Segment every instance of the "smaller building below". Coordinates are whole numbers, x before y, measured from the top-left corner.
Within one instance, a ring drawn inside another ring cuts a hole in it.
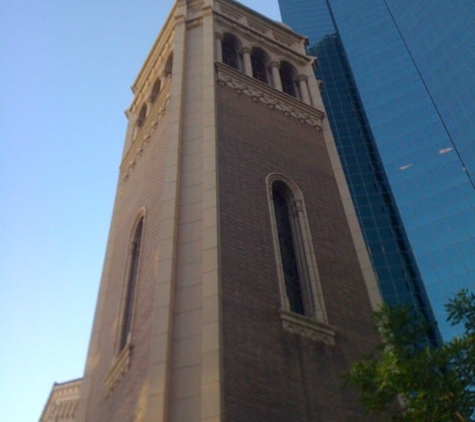
[[[62,383],[54,383],[53,387],[50,394],[40,419],[39,422],[59,422],[74,421],[78,402],[79,401],[82,378]]]

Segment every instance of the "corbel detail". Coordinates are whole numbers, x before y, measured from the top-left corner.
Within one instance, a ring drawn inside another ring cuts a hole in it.
[[[238,94],[242,94],[251,97],[255,102],[259,102],[288,116],[299,120],[303,124],[307,124],[320,131],[322,126],[323,112],[294,98],[280,92],[272,87],[221,63],[215,63],[217,71],[217,80],[220,85],[229,87],[235,90]]]

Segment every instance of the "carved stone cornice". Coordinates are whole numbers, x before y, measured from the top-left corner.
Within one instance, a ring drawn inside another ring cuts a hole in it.
[[[281,309],[279,312],[283,327],[285,331],[305,337],[315,341],[321,342],[327,345],[334,345],[336,332],[335,328],[329,325],[296,313]]]
[[[214,4],[214,12],[217,24],[217,30],[225,32],[230,32],[237,36],[242,43],[257,44],[266,50],[266,51],[291,62],[300,67],[307,65],[310,60],[306,53],[305,47],[307,38],[296,33],[283,24],[270,20],[238,3],[218,0]]]
[[[322,126],[323,112],[311,106],[306,104],[291,96],[281,92],[262,82],[248,76],[222,63],[216,62],[217,79],[219,84],[223,86],[227,86],[233,89],[239,94],[247,95],[255,101],[266,105],[270,108],[289,116],[299,120],[303,124],[307,124],[320,131]]]
[[[111,395],[113,390],[123,377],[128,370],[130,366],[132,350],[132,346],[128,343],[117,356],[112,364],[111,368],[109,370],[104,379],[104,384],[107,397]]]
[[[132,91],[137,94],[145,88],[148,79],[152,84],[156,77],[154,70],[159,70],[165,63],[169,54],[173,49],[174,39],[174,33],[176,22],[175,17],[177,13],[178,4],[175,4],[170,13],[160,33],[134,82],[132,86]],[[136,95],[134,102],[140,96]]]
[[[306,38],[294,32],[284,25],[273,21],[265,17],[238,3],[233,3],[219,0],[215,2],[215,13],[240,23],[250,28],[256,32],[264,35],[275,40],[276,41],[289,47],[303,43]]]
[[[155,101],[152,105],[148,114],[145,119],[143,124],[132,143],[129,149],[125,155],[120,167],[124,180],[128,177],[130,171],[134,168],[144,149],[149,142],[153,134],[157,128],[167,109],[170,99],[171,77],[168,77],[163,86]]]

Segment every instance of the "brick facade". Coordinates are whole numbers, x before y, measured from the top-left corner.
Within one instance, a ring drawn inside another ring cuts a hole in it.
[[[368,421],[352,392],[343,389],[342,375],[348,371],[349,363],[369,352],[377,340],[370,327],[372,310],[322,134],[309,125],[304,125],[292,117],[276,117],[277,112],[227,87],[218,90],[218,141],[221,279],[222,293],[224,397],[226,422],[267,421],[281,422],[294,421]],[[278,314],[280,303],[266,191],[265,178],[271,172],[284,173],[296,182],[304,194],[329,321],[336,329],[336,345],[329,346],[284,331]]]

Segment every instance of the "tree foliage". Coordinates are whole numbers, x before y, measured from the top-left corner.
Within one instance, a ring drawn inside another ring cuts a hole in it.
[[[427,339],[430,327],[427,321],[414,311],[406,308],[397,308],[385,306],[375,314],[377,328],[382,341],[377,356],[371,356],[353,365],[347,380],[359,390],[361,402],[370,413],[379,414],[383,421],[404,422],[475,422],[475,294],[464,289],[446,304],[449,324],[463,326],[463,334],[439,346],[431,344]]]

